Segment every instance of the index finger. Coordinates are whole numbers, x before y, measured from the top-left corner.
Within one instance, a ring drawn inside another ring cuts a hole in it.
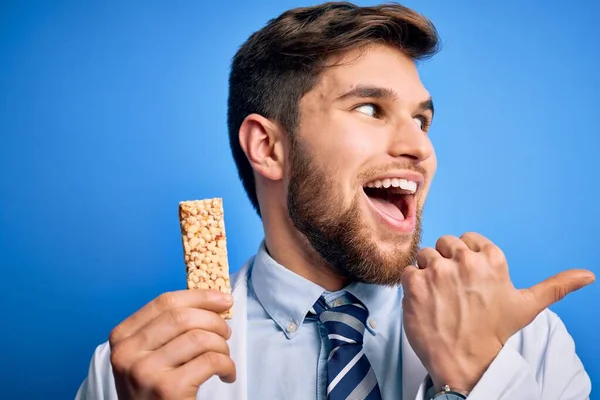
[[[109,338],[111,345],[123,340],[134,334],[140,329],[161,314],[171,309],[185,307],[189,307],[201,309],[218,313],[224,312],[231,308],[233,301],[232,296],[213,289],[187,289],[183,290],[163,293],[127,318],[112,331]]]

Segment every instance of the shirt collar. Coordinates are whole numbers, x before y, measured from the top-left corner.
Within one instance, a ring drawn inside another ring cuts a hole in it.
[[[252,286],[259,301],[265,310],[278,325],[288,338],[292,337],[301,326],[309,310],[323,293],[330,299],[336,299],[345,292],[349,292],[364,304],[369,312],[369,316],[375,316],[380,312],[387,312],[390,300],[397,298],[399,288],[358,282],[352,283],[340,291],[332,293],[327,291],[318,285],[289,270],[277,262],[269,255],[263,239],[256,255],[250,278]],[[371,327],[371,333],[375,333]]]
[[[259,301],[265,310],[279,326],[289,339],[290,339],[302,324],[309,310],[323,293],[323,288],[293,272],[276,262],[268,253],[263,240],[255,259],[250,279],[255,293]]]
[[[360,300],[366,307],[369,312],[369,317],[379,317],[381,312],[386,313],[392,307],[393,309],[394,305],[389,302],[398,299],[399,287],[378,285],[374,284],[368,284],[360,282],[353,282],[344,289]]]

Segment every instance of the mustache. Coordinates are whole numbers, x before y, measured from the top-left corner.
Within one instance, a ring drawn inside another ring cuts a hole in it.
[[[359,174],[358,179],[361,180],[365,180],[373,176],[383,174],[391,170],[405,170],[415,172],[423,175],[426,181],[429,179],[427,172],[424,167],[418,164],[409,163],[403,162],[393,162],[385,165],[380,166],[372,168],[363,172]]]

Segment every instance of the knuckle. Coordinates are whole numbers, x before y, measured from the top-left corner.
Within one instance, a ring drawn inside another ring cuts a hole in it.
[[[448,274],[448,269],[446,265],[440,261],[437,261],[432,263],[430,267],[428,269],[428,273],[434,281],[435,280],[441,280],[445,279]]]
[[[504,262],[505,260],[505,256],[503,252],[499,247],[492,244],[488,244],[484,245],[483,250],[488,256],[490,260],[491,261],[495,264],[500,264]]]
[[[225,336],[229,331],[228,325],[226,321],[215,313],[207,311],[202,310],[202,318],[204,319],[204,323],[206,327],[206,330],[210,332],[215,333],[221,336]]]
[[[168,313],[170,319],[174,325],[179,326],[187,326],[190,322],[191,318],[190,314],[187,309],[183,308],[180,308],[176,309],[171,309]]]
[[[221,363],[222,362],[221,366],[222,366],[224,372],[230,374],[234,372],[235,372],[235,365],[232,359],[228,356],[223,354],[221,357],[222,359]]]
[[[210,366],[213,371],[214,371],[218,370],[220,365],[221,365],[221,358],[219,354],[215,352],[207,352],[206,355],[207,362]]]
[[[435,249],[430,247],[426,247],[419,250],[416,255],[417,261],[423,261],[432,258],[432,255],[438,253]]]
[[[474,232],[464,232],[460,237],[461,241],[463,239],[475,239],[477,236],[478,235]]]
[[[208,362],[213,370],[214,371],[218,371],[220,372],[226,370],[228,366],[228,361],[229,357],[223,354],[216,352],[208,352],[207,355]]]
[[[443,259],[438,257],[434,258],[429,261],[427,270],[439,271],[438,270],[444,269],[445,264]]]
[[[462,262],[468,262],[472,261],[473,255],[473,253],[469,248],[465,247],[460,247],[456,249],[455,253],[455,257],[457,261]]]
[[[174,308],[176,308],[178,303],[177,298],[174,293],[170,292],[167,292],[160,295],[156,298],[156,306],[160,309],[166,310]]]
[[[489,253],[499,250],[494,244],[490,243],[486,243],[482,245],[481,250],[486,253]]]
[[[454,237],[451,235],[443,235],[438,239],[436,243],[436,247],[438,247],[441,245],[446,245],[452,242],[452,241]]]
[[[219,334],[220,336],[225,337],[229,332],[229,328],[227,323],[223,318],[217,317],[215,318],[214,319],[215,323],[214,328],[214,332]]]
[[[227,370],[230,373],[235,373],[235,369],[236,370],[234,361],[228,356],[223,356]]]
[[[122,346],[115,346],[111,348],[110,357],[110,361],[112,366],[114,370],[118,372],[122,372],[125,368],[126,363]]]
[[[221,339],[218,343],[220,344],[220,352],[224,354],[228,357],[230,357],[230,348],[226,341],[222,340]]]
[[[119,341],[120,337],[120,326],[117,326],[111,330],[108,340],[111,347],[115,345]]]
[[[189,331],[188,331],[186,335],[192,344],[196,347],[201,347],[205,346],[210,339],[208,334],[204,331],[199,329],[194,329]]]
[[[153,372],[149,364],[143,359],[134,364],[131,368],[130,372],[130,376],[134,383],[139,387],[148,388],[152,386],[152,382]]]
[[[561,284],[557,284],[554,288],[554,298],[557,301],[561,300],[566,297],[569,292],[567,287],[566,286]]]
[[[426,271],[426,273],[430,275],[437,276],[443,273],[445,271],[441,262],[437,260],[432,260],[432,261],[429,265]]]
[[[205,336],[203,340],[203,347],[212,351],[225,355],[229,357],[230,355],[230,350],[229,346],[225,340],[221,337],[215,334],[205,333]]]
[[[417,256],[426,256],[428,252],[430,252],[432,250],[436,251],[433,248],[429,247],[424,247],[417,251]]]
[[[156,384],[152,389],[154,396],[158,399],[174,399],[178,398],[177,393],[177,387],[174,383],[164,379],[156,383]]]

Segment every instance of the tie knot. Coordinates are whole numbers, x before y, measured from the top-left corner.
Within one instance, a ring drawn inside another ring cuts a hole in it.
[[[316,302],[311,311],[316,315],[323,324],[327,331],[333,347],[349,344],[362,344],[365,328],[365,324],[368,317],[368,312],[365,306],[357,299],[350,295],[350,302],[330,308],[322,297]]]

